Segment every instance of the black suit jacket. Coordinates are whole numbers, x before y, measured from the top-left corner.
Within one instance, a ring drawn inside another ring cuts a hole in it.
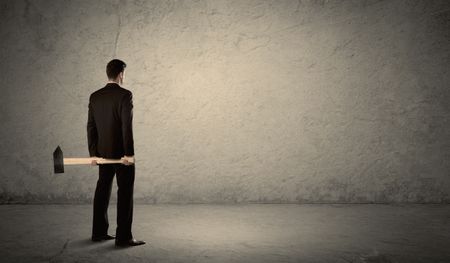
[[[123,155],[134,156],[134,147],[132,125],[133,110],[132,96],[132,92],[121,87],[115,83],[108,83],[106,86],[96,91],[90,95],[87,128],[87,134],[89,151],[90,157],[95,156],[113,159],[120,159]]]

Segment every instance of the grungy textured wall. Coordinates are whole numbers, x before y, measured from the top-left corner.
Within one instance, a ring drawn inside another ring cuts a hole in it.
[[[53,175],[52,152],[60,144],[66,157],[88,157],[86,133],[88,96],[106,83],[105,66],[110,59],[118,57],[128,63],[123,86],[134,93],[134,121],[136,164],[135,201],[148,203],[233,202],[450,202],[450,71],[450,1],[243,1],[206,0],[194,1],[25,1],[1,0],[0,5],[1,22],[0,29],[1,96],[0,103],[1,141],[0,202],[90,202],[93,196],[98,168],[89,166],[67,167],[63,175]]]

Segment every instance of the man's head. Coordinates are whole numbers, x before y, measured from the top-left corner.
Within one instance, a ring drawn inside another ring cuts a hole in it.
[[[113,59],[107,64],[106,69],[106,73],[109,80],[112,81],[119,82],[117,83],[122,84],[123,82],[123,78],[124,70],[126,66],[125,62],[122,61],[118,59]]]

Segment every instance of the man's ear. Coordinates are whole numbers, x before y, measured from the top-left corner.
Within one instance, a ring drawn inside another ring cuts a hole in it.
[[[119,73],[118,78],[121,85],[123,82],[124,71],[123,71]]]

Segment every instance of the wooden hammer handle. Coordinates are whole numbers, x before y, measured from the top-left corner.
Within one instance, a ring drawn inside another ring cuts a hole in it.
[[[121,159],[112,159],[98,158],[92,157],[90,158],[65,158],[63,159],[64,163],[64,165],[68,165],[87,164],[92,164],[90,163],[94,160],[96,160],[98,164],[108,164],[119,163],[123,163],[123,160]],[[134,163],[134,158],[126,158],[130,163]]]

